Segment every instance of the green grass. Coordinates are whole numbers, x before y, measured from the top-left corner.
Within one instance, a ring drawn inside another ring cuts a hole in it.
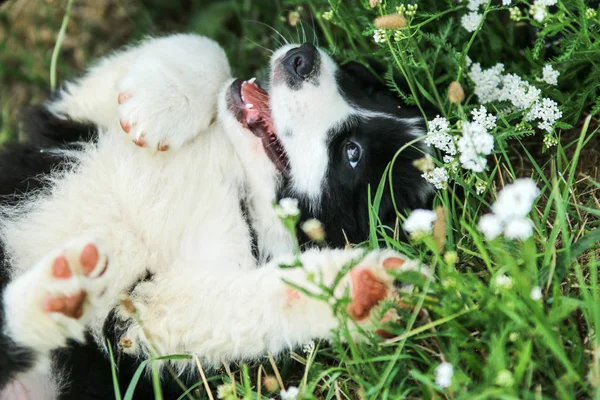
[[[388,0],[372,9],[366,1],[314,0],[309,2],[248,0],[177,3],[147,2],[130,14],[131,31],[116,43],[167,30],[186,30],[209,35],[222,43],[240,76],[264,76],[267,57],[283,40],[316,40],[339,61],[375,59],[387,67],[382,78],[409,104],[418,108],[435,107],[459,130],[456,122],[468,120],[478,101],[466,67],[466,55],[486,68],[498,63],[540,89],[543,96],[557,101],[563,114],[553,132],[546,135],[525,119],[523,112],[507,110],[505,103],[493,102],[486,107],[498,117],[498,127],[492,131],[496,147],[485,171],[477,174],[460,168],[434,200],[447,226],[438,225],[436,234],[406,243],[398,242],[391,229],[379,226],[375,212],[381,187],[372,187],[373,205],[371,244],[382,242],[430,265],[437,279],[430,282],[415,280],[415,291],[404,299],[413,309],[398,308],[401,320],[388,329],[396,338],[383,341],[368,330],[362,343],[352,340],[347,327],[335,331],[331,344],[319,343],[315,352],[250,366],[230,365],[231,373],[208,374],[206,382],[216,399],[218,385],[225,398],[266,399],[279,395],[271,384],[263,386],[263,377],[301,388],[301,399],[388,399],[411,398],[502,399],[549,399],[600,398],[600,344],[596,332],[600,329],[599,272],[600,183],[598,179],[598,113],[600,109],[600,19],[589,14],[584,0],[560,1],[543,24],[530,19],[527,11],[531,2],[515,1],[522,9],[520,22],[510,20],[508,8],[495,1],[482,6],[485,18],[473,34],[461,27],[460,18],[467,13],[466,3],[437,0],[419,0],[416,14],[402,30],[385,30],[383,43],[374,43],[374,17],[396,12],[396,7],[410,2]],[[476,227],[480,217],[488,211],[502,187],[519,177],[532,177],[541,191],[530,215],[535,225],[533,236],[527,240],[485,239]],[[20,72],[5,66],[8,54],[0,52],[2,82],[22,81],[36,90],[50,82],[37,64]],[[15,140],[14,114],[9,102],[2,101],[2,140]],[[443,389],[435,384],[435,368],[445,360],[454,366],[452,386]],[[560,72],[557,87],[536,80],[547,62]],[[448,101],[447,88],[452,81],[459,81],[467,96],[459,105]],[[8,51],[24,65],[31,57],[30,50],[17,49],[5,38],[0,50]],[[62,54],[57,66],[59,81],[73,75],[72,59]],[[209,398],[204,383],[200,380],[186,397]],[[512,278],[512,288],[497,288],[496,278],[503,274]],[[288,20],[289,12],[298,12],[303,23],[292,27]],[[535,301],[529,296],[534,287],[542,287],[543,299]],[[559,140],[556,146],[545,148],[543,137]],[[59,32],[62,14],[52,24],[54,35]],[[85,29],[85,16],[77,16],[81,26]],[[403,79],[400,85],[391,78],[395,74]],[[49,56],[41,64],[49,70]],[[389,177],[382,177],[381,185],[387,185]]]

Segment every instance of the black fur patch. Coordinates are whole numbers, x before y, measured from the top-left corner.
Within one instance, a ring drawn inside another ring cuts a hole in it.
[[[348,103],[367,112],[377,113],[372,116],[353,116],[335,130],[329,131],[329,160],[320,205],[315,212],[307,199],[298,198],[303,220],[311,217],[320,219],[325,228],[327,242],[333,247],[344,247],[347,239],[350,243],[360,243],[369,237],[369,209],[368,186],[372,187],[370,196],[374,197],[385,170],[399,149],[425,131],[425,122],[421,115],[411,108],[404,107],[398,98],[364,66],[354,63],[338,71],[337,80],[339,88]],[[431,186],[421,177],[421,173],[412,165],[413,161],[424,156],[424,150],[416,145],[412,145],[401,152],[396,159],[393,169],[392,178],[393,193],[398,211],[402,212],[408,209],[429,207],[433,194]],[[389,185],[386,177],[386,185],[378,216],[382,224],[393,230],[397,216],[392,199]],[[346,149],[347,143],[355,143],[362,149],[360,161],[352,168]],[[299,197],[289,188],[285,188],[279,197]],[[305,242],[309,239],[300,232],[300,240]],[[392,117],[381,116],[376,114],[385,114]]]

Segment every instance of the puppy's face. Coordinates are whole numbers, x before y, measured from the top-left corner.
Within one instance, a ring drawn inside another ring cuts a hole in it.
[[[424,133],[424,120],[416,112],[404,109],[396,97],[360,64],[350,64],[341,68],[325,53],[309,44],[299,46],[289,45],[278,50],[271,58],[271,82],[269,95],[253,83],[239,81],[230,88],[230,109],[235,111],[238,120],[262,141],[265,154],[276,166],[285,178],[278,197],[292,197],[298,199],[305,218],[315,217],[323,220],[330,243],[341,246],[346,238],[354,242],[366,239],[369,227],[368,208],[368,188],[370,184],[373,196],[388,164],[400,149]],[[399,209],[423,206],[432,190],[412,165],[412,161],[423,156],[425,149],[417,145],[406,147],[397,157],[392,174],[395,200]],[[380,207],[380,218],[384,224],[393,224],[396,216],[389,191],[386,191]]]

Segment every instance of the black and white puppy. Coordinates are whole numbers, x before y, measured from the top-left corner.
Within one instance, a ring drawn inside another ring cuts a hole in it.
[[[6,148],[0,156],[1,231],[2,287],[0,322],[0,399],[110,399],[112,388],[106,341],[111,340],[119,366],[119,383],[124,391],[139,361],[153,354],[195,354],[206,367],[217,367],[226,362],[257,359],[269,352],[276,354],[316,338],[327,338],[339,322],[329,305],[288,286],[284,279],[317,292],[317,284],[333,285],[339,272],[352,261],[358,264],[335,286],[334,295],[341,297],[350,289],[349,314],[362,325],[369,325],[372,308],[382,300],[398,295],[388,268],[420,269],[418,263],[386,249],[365,253],[359,249],[309,249],[298,256],[304,268],[280,269],[281,264],[295,262],[294,244],[271,204],[284,196],[298,199],[303,218],[320,218],[333,248],[368,238],[368,185],[376,189],[385,169],[400,148],[424,133],[424,122],[373,81],[355,78],[363,72],[341,70],[325,53],[308,44],[280,48],[271,58],[271,78],[269,94],[252,81],[233,80],[224,51],[212,40],[192,35],[176,35],[150,40],[104,59],[79,80],[67,84],[55,99],[38,110],[37,119],[25,120],[25,127],[34,142]],[[433,191],[411,164],[427,150],[416,145],[400,152],[393,171],[395,202],[400,209],[423,207]],[[388,192],[380,205],[380,221],[391,226],[397,216]],[[164,374],[165,398],[178,397],[182,391]],[[152,389],[140,382],[136,398],[150,398]],[[180,373],[193,371],[186,360],[174,363]],[[74,144],[74,139],[95,136],[88,144]],[[128,301],[118,302],[122,293],[129,293]]]

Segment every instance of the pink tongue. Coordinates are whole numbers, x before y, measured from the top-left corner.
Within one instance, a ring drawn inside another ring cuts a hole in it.
[[[268,93],[254,83],[245,82],[242,87],[242,92],[245,104],[252,104],[252,108],[246,108],[245,113],[247,123],[252,124],[262,120],[270,134],[275,133],[271,119]]]
[[[259,111],[257,109],[251,108],[250,109],[246,109],[246,119],[249,124],[254,123],[261,119],[261,115]]]

